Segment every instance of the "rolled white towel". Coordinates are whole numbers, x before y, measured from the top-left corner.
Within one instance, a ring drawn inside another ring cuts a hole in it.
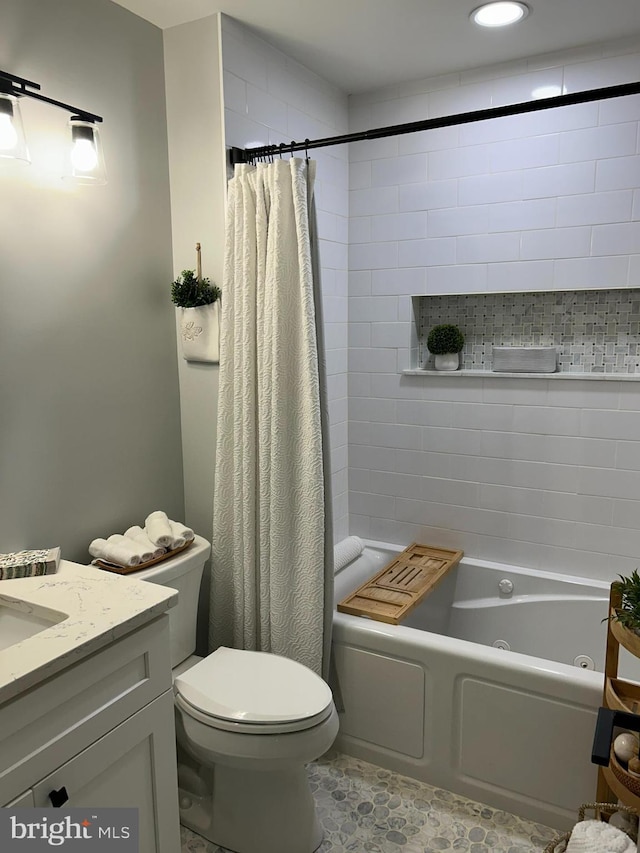
[[[153,545],[150,547],[143,544],[121,534],[113,534],[107,538],[107,543],[120,546],[129,550],[131,554],[139,556],[142,563],[147,562],[153,559],[155,548]]]
[[[183,538],[187,541],[191,541],[195,538],[195,534],[193,530],[182,523],[170,520],[170,524],[175,535],[179,536]]]
[[[133,553],[127,548],[122,546],[117,543],[110,543],[106,540],[102,538],[97,538],[92,541],[89,546],[89,552],[94,558],[102,560],[124,567],[133,567],[139,565],[142,561],[138,555]]]
[[[601,821],[595,820],[586,820],[577,823],[573,829],[565,853],[633,853],[637,849],[636,845],[626,833]]]
[[[124,536],[143,545],[148,550],[154,555],[148,559],[156,559],[163,555],[166,550],[165,548],[156,546],[149,538],[143,529],[137,525],[133,525],[125,531]]]
[[[182,547],[194,539],[194,531],[183,524],[169,519],[169,524],[172,530],[173,540],[172,547],[173,549]]]
[[[145,523],[145,532],[154,545],[158,547],[171,548],[173,541],[173,533],[167,515],[162,511],[156,511],[147,516]]]
[[[364,548],[364,543],[358,536],[350,536],[338,543],[334,548],[334,571],[338,572],[354,559],[360,555]]]

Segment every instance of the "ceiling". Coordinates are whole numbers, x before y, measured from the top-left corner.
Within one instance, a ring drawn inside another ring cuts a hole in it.
[[[221,11],[243,22],[268,41],[321,76],[350,93],[362,92],[405,81],[427,77],[628,36],[640,33],[640,0],[528,0],[532,10],[528,18],[513,27],[502,30],[486,30],[471,24],[467,15],[481,0],[114,0],[121,5],[163,29]]]

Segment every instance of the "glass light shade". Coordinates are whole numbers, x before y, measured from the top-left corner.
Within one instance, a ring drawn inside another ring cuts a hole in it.
[[[98,128],[93,123],[72,118],[69,123],[71,137],[69,147],[67,172],[64,177],[76,183],[84,184],[103,185],[107,183],[105,165]]]
[[[18,98],[10,94],[0,93],[0,159],[21,161],[27,164],[31,162],[25,138]]]
[[[500,27],[509,25],[517,22],[521,20],[529,14],[529,8],[526,4],[512,0],[505,0],[502,2],[493,2],[485,4],[476,9],[471,13],[471,17],[474,22],[483,27]]]

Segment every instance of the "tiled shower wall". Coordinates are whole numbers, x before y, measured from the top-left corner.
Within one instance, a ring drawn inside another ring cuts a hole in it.
[[[640,565],[640,382],[403,376],[416,342],[410,296],[414,294],[632,287],[640,285],[640,161],[638,142],[640,100],[637,96],[350,145],[349,408],[350,532],[403,544],[416,540],[460,547],[474,556],[609,579]],[[528,100],[543,86],[569,92],[640,80],[640,41],[602,45],[404,85],[351,98],[351,131]]]
[[[347,131],[347,98],[345,94],[256,36],[238,22],[222,15],[222,51],[224,75],[225,129],[226,145],[241,148],[342,134]],[[333,147],[313,152],[318,164],[316,190],[327,361],[334,524],[334,538],[337,542],[348,534],[347,433],[347,301],[348,171],[346,147]]]

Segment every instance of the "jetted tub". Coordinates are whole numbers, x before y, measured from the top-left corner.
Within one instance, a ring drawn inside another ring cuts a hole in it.
[[[574,825],[580,804],[595,800],[596,768],[590,762],[594,727],[602,693],[609,583],[465,558],[399,626],[334,612],[335,697],[341,713],[337,747],[346,753],[500,809],[561,829]],[[335,575],[336,603],[382,568],[401,550],[399,546],[367,541],[364,553]],[[621,648],[620,665],[622,676],[640,682],[640,663]]]

